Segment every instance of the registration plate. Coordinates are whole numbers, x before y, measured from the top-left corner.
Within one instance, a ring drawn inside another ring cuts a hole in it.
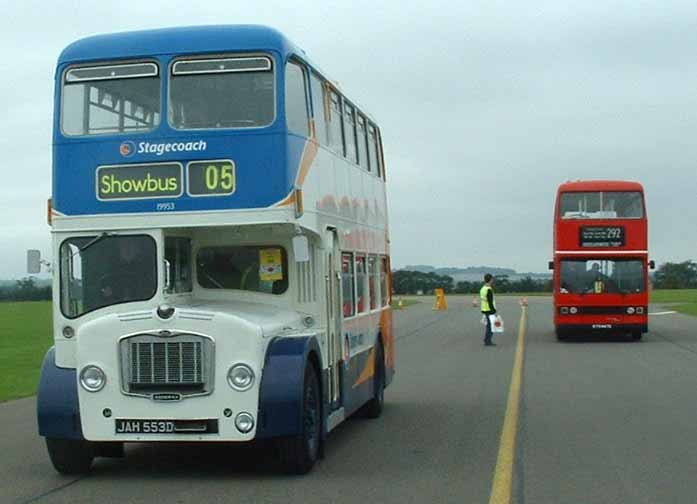
[[[133,419],[121,418],[123,419],[115,419],[115,434],[218,434],[218,419],[185,420],[177,420]]]
[[[174,421],[151,420],[135,419],[115,419],[115,430],[116,434],[166,434],[176,432],[175,423]]]

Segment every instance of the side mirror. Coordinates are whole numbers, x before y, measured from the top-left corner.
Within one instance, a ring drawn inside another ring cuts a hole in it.
[[[306,262],[310,260],[309,253],[309,246],[307,237],[304,235],[297,235],[293,237],[292,242],[293,251],[295,262]]]
[[[648,264],[650,269],[653,270],[655,269],[655,262],[654,260],[650,260]]]
[[[549,261],[548,264],[548,269],[550,270],[554,270],[554,263],[553,261]]]
[[[39,274],[41,271],[41,254],[39,250],[32,249],[27,251],[27,272],[30,274]]]

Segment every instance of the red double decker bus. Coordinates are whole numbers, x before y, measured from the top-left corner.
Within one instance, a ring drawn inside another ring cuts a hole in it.
[[[612,334],[625,333],[638,341],[648,329],[649,280],[648,270],[654,263],[648,259],[648,230],[644,191],[640,183],[623,181],[576,181],[562,184],[558,189],[555,208],[554,239],[554,260],[549,267],[554,270],[554,320],[557,337],[561,340],[575,334],[605,333]]]

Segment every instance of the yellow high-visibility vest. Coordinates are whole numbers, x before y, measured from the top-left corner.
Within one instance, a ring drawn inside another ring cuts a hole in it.
[[[481,312],[488,312],[492,310],[492,306],[489,304],[487,296],[489,291],[493,289],[491,287],[485,284],[480,290]],[[495,297],[492,304],[495,311],[496,309]]]

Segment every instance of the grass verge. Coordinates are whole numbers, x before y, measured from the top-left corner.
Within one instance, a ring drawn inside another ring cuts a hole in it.
[[[16,303],[0,303],[0,402],[36,394],[40,373],[41,365],[46,352],[53,344],[51,302],[18,302]]]
[[[653,290],[651,293],[651,303],[662,303],[671,304],[670,308],[682,313],[694,316],[697,316],[697,289],[669,289],[664,290]]]

